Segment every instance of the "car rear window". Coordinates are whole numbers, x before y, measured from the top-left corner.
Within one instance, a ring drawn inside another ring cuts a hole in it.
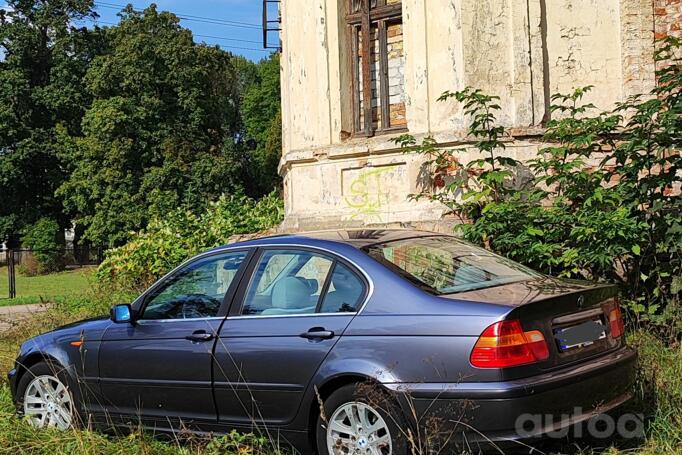
[[[373,245],[363,248],[366,253],[424,289],[435,294],[448,294],[486,288],[540,277],[540,274],[522,265],[450,236],[432,236],[415,238]]]

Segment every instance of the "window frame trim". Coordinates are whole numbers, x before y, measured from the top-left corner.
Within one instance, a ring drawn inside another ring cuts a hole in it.
[[[403,25],[403,7],[402,0],[398,3],[386,4],[379,1],[376,7],[371,8],[370,0],[361,0],[360,11],[355,13],[351,12],[351,1],[347,1],[346,27],[350,35],[350,46],[351,50],[349,54],[351,74],[352,106],[352,127],[351,138],[367,138],[376,136],[409,131],[408,125],[390,126],[383,128],[373,128],[373,118],[371,76],[372,70],[371,66],[372,47],[370,38],[372,25],[376,24],[379,43],[379,65],[380,91],[379,95],[382,120],[390,119],[390,99],[388,83],[387,25],[394,21],[400,20],[400,24]],[[363,50],[359,49],[359,42],[358,35],[362,36]],[[359,61],[360,51],[363,56],[362,66]],[[362,75],[362,87],[360,85],[360,75]],[[362,88],[362,98],[360,94],[360,88]],[[361,121],[361,116],[364,121],[364,126]],[[363,109],[359,108],[362,102]]]
[[[393,240],[385,242],[378,242],[363,246],[361,251],[394,273],[402,279],[424,292],[435,297],[448,296],[455,296],[460,293],[470,292],[470,291],[491,289],[502,285],[522,282],[531,280],[543,276],[543,274],[531,268],[506,257],[468,243],[459,238],[448,235],[435,233],[427,235]],[[499,259],[503,262],[508,261],[520,266],[524,269],[524,272],[534,276],[529,276],[521,280],[505,283],[497,284],[487,287],[450,292],[444,292],[424,282],[417,277],[388,259],[378,251],[381,249],[396,244],[408,243],[413,246],[412,240],[433,239],[440,239],[442,238],[450,239],[467,246],[482,250],[486,257],[491,257]]]
[[[338,261],[334,258],[331,266],[326,277],[320,294],[320,298],[319,298],[315,308],[315,314],[319,314],[325,300],[326,300],[328,291],[331,284],[332,277],[336,269]],[[364,282],[362,287],[365,287]]]
[[[328,316],[356,316],[362,312],[373,294],[374,286],[373,282],[367,274],[356,264],[332,251],[323,248],[292,244],[270,244],[257,247],[241,279],[240,285],[232,299],[226,319],[262,318]],[[244,306],[246,295],[256,268],[265,252],[270,250],[307,251],[320,255],[329,259],[332,263],[323,286],[325,293],[331,280],[331,276],[337,263],[340,262],[348,267],[359,279],[363,285],[363,298],[356,312],[323,313],[318,312],[318,307],[326,296],[321,292],[315,312],[289,315],[242,315],[241,312]]]
[[[233,298],[239,287],[248,267],[253,260],[256,248],[250,247],[241,247],[241,248],[218,250],[210,251],[191,258],[181,264],[158,280],[138,297],[131,306],[137,323],[166,322],[183,321],[187,322],[204,320],[223,319],[227,316]],[[220,307],[216,316],[200,318],[182,319],[141,319],[150,300],[158,295],[157,291],[163,292],[169,281],[197,262],[216,256],[223,256],[237,253],[244,252],[247,254],[223,297]]]
[[[379,5],[371,10],[371,16],[377,20],[383,20],[393,18],[399,14],[402,18],[402,0],[401,2],[387,5]],[[349,11],[346,15],[346,21],[348,25],[357,25],[361,23],[363,12],[361,11],[354,13]]]
[[[299,248],[293,248],[289,249],[283,248],[276,248],[270,249],[264,248],[260,248],[253,262],[253,267],[249,274],[244,286],[244,295],[236,301],[241,301],[241,305],[239,305],[239,313],[235,316],[260,316],[260,314],[240,314],[244,309],[246,298],[253,284],[257,269],[265,255],[266,255],[268,251],[278,251],[282,254],[290,253],[295,256],[298,256],[302,250]],[[323,286],[320,290],[320,294],[316,303],[315,308],[319,305],[320,300],[323,300],[323,296],[322,292],[330,272],[333,268],[335,264],[335,260],[327,255],[316,252],[312,252],[312,253],[329,261],[330,265]],[[275,277],[275,279],[263,290],[266,291],[269,289],[271,294],[275,284],[291,262],[288,262],[285,266]]]

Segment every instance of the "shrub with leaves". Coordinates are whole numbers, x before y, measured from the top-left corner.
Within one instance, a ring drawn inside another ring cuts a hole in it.
[[[479,153],[479,157],[463,166],[459,162],[457,153],[467,151],[466,147],[451,149],[442,149],[432,137],[428,137],[418,146],[413,136],[406,134],[399,137],[396,142],[408,150],[415,150],[430,157],[424,165],[433,167],[433,184],[439,191],[433,192],[429,189],[419,194],[413,195],[413,199],[427,198],[441,202],[451,208],[454,213],[467,218],[477,217],[485,206],[491,202],[499,202],[514,192],[510,181],[514,175],[513,171],[519,163],[513,158],[501,155],[505,148],[504,140],[505,128],[496,124],[496,112],[500,110],[499,97],[485,94],[481,91],[470,88],[457,92],[445,92],[439,97],[439,101],[443,102],[453,98],[464,105],[464,113],[471,118],[469,134],[476,142],[472,145]]]
[[[35,267],[29,267],[24,270],[27,275],[46,274],[64,269],[63,252],[64,245],[60,242],[63,232],[58,223],[54,220],[43,218],[32,225],[25,229],[22,241],[22,247],[33,250],[32,254],[35,261]]]
[[[273,193],[257,201],[244,196],[223,196],[217,202],[211,203],[206,211],[199,215],[185,210],[172,211],[165,216],[154,218],[145,230],[132,234],[131,239],[126,245],[109,251],[105,260],[98,270],[98,278],[102,281],[114,281],[125,288],[144,288],[185,260],[206,249],[227,243],[231,236],[262,231],[277,225],[283,219],[283,204],[278,194]]]
[[[621,284],[626,304],[638,321],[645,322],[667,336],[675,337],[682,333],[680,298],[682,286],[682,155],[682,63],[678,57],[681,41],[671,38],[660,45],[656,56],[660,69],[657,73],[657,86],[649,95],[632,97],[609,112],[598,112],[594,106],[581,101],[591,87],[580,88],[570,94],[552,96],[552,111],[554,119],[548,122],[545,137],[546,146],[540,149],[535,159],[524,164],[503,155],[506,129],[497,124],[495,113],[501,109],[496,98],[470,88],[441,96],[443,101],[453,98],[464,104],[465,112],[471,120],[469,130],[481,158],[460,165],[459,156],[463,148],[449,149],[440,147],[431,137],[418,144],[409,134],[397,140],[405,149],[426,155],[433,185],[413,197],[441,201],[466,222],[459,227],[466,238],[547,273],[567,277],[609,281]],[[531,177],[525,181],[520,177],[528,171]]]

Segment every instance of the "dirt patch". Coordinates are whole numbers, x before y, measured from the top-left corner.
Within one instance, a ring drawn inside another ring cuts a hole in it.
[[[21,305],[0,307],[0,333],[7,331],[18,322],[34,315],[46,312],[49,308],[49,304],[30,304],[26,305]]]

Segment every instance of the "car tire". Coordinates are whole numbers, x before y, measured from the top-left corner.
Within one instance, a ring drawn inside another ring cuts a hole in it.
[[[356,383],[346,385],[336,390],[324,400],[323,408],[324,412],[318,415],[315,430],[318,455],[325,455],[378,453],[369,449],[371,444],[383,455],[400,455],[407,454],[407,428],[397,401],[377,385]],[[356,421],[361,425],[363,421],[370,426],[350,433],[345,433],[342,429],[350,429]],[[355,422],[350,421],[351,412],[355,417]]]
[[[68,373],[57,363],[42,361],[30,367],[21,377],[17,385],[16,401],[15,403],[18,415],[27,419],[31,425],[37,428],[55,427],[61,430],[66,430],[79,427],[81,422],[80,402],[78,394]],[[25,408],[25,403],[28,398],[32,401]]]

